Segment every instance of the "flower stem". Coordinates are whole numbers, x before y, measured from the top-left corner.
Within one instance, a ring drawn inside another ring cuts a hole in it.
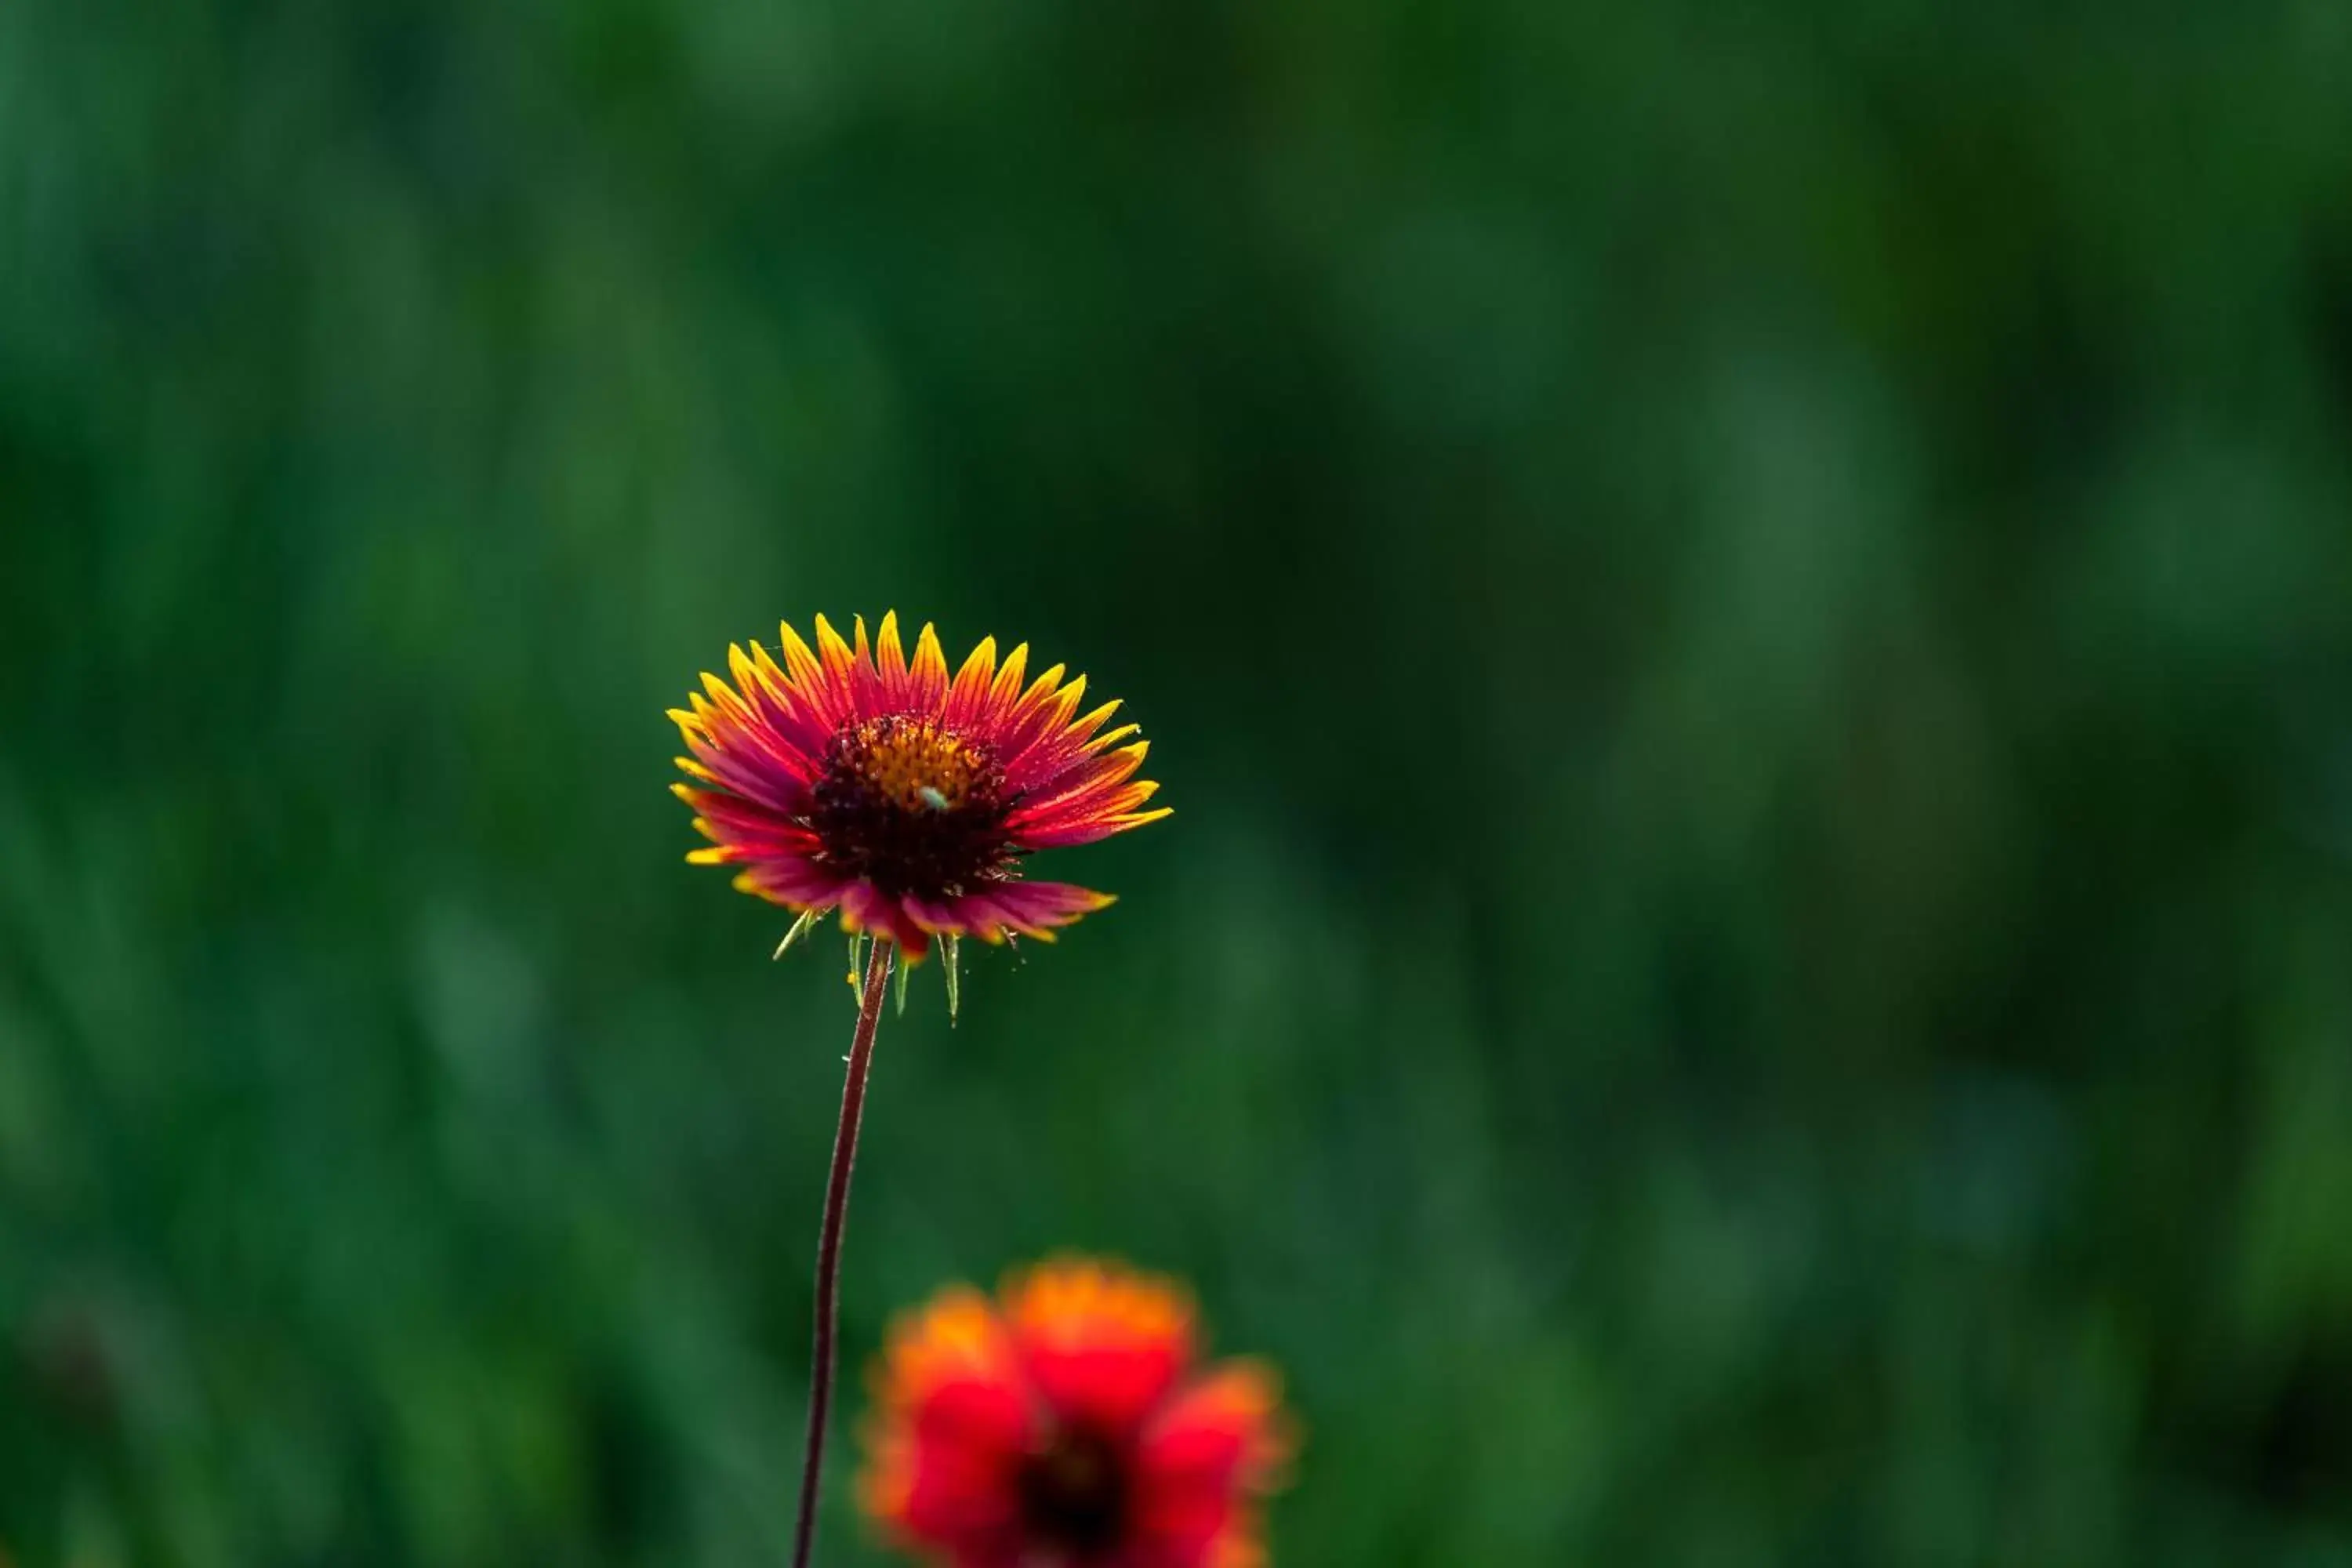
[[[871,1056],[896,944],[878,936],[873,939],[847,1068],[822,1222],[815,1280],[815,1319],[811,1394],[793,1558],[794,1568],[807,1568],[813,1549],[820,1477],[835,1373],[838,1264],[847,1202]]]

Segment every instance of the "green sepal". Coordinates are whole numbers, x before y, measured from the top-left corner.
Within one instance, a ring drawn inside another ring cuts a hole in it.
[[[956,1021],[960,999],[959,971],[960,967],[959,937],[950,931],[940,936],[941,962],[944,974],[951,1028]]]
[[[829,910],[812,908],[802,912],[778,945],[772,956],[772,960],[779,960]]]

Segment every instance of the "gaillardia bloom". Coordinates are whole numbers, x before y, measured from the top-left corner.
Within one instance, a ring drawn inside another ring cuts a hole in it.
[[[839,906],[847,929],[891,938],[909,963],[923,956],[931,936],[977,935],[997,942],[1009,931],[1041,938],[1111,901],[1110,897],[1066,883],[1023,880],[1020,860],[1034,849],[1085,844],[1168,815],[1140,808],[1158,786],[1132,780],[1149,748],[1132,724],[1104,732],[1118,701],[1078,713],[1087,683],[1056,665],[1025,684],[1026,644],[999,662],[993,637],[982,641],[951,678],[934,628],[924,626],[909,661],[893,613],[883,616],[871,649],[861,616],[850,644],[819,616],[814,652],[787,624],[781,627],[782,666],[760,645],[729,649],[733,685],[708,673],[689,711],[672,710],[691,754],[677,763],[696,782],[673,786],[697,813],[696,827],[714,842],[689,859],[740,866],[736,887],[812,916]]]
[[[1272,1372],[1253,1362],[1229,1362],[1195,1371],[1192,1309],[1171,1283],[1106,1263],[1063,1259],[1012,1279],[997,1304],[968,1287],[952,1287],[894,1325],[876,1373],[877,1406],[867,1430],[868,1463],[858,1482],[862,1505],[898,1543],[943,1568],[1253,1568],[1263,1562],[1257,1500],[1276,1485],[1292,1447]]]

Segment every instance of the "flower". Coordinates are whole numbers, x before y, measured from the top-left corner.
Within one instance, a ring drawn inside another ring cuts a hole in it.
[[[909,662],[893,613],[883,616],[872,649],[859,616],[852,647],[820,615],[814,653],[788,624],[781,627],[782,667],[760,644],[729,648],[733,684],[707,672],[688,710],[671,710],[691,755],[677,763],[695,782],[672,787],[698,813],[694,826],[714,843],[688,855],[689,860],[740,866],[734,886],[812,917],[839,906],[845,928],[891,938],[911,963],[923,956],[930,937],[972,934],[1001,943],[1008,931],[1051,941],[1052,931],[1112,902],[1108,896],[1067,883],[1022,880],[1019,861],[1034,849],[1085,844],[1170,815],[1140,808],[1158,785],[1131,781],[1149,750],[1132,724],[1102,733],[1118,701],[1077,714],[1087,682],[1056,665],[1025,684],[1026,644],[998,663],[994,638],[983,639],[951,679],[934,628],[924,626]]]
[[[1275,1486],[1292,1446],[1271,1369],[1241,1360],[1193,1371],[1192,1310],[1171,1283],[1108,1263],[1067,1258],[1045,1264],[1008,1282],[998,1305],[969,1287],[951,1287],[893,1325],[875,1376],[877,1405],[867,1430],[868,1464],[858,1480],[861,1504],[899,1544],[943,1568],[1255,1568],[1263,1563],[1255,1501]]]

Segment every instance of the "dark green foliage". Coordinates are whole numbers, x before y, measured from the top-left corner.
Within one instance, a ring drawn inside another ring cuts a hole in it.
[[[0,1531],[25,1568],[682,1567],[781,1562],[799,1444],[814,1223],[852,1008],[832,937],[767,962],[789,921],[689,866],[663,708],[779,616],[898,609],[1073,661],[1147,727],[1172,822],[1039,864],[1124,899],[1025,963],[968,944],[958,1027],[929,969],[882,1034],[845,1277],[853,1363],[898,1304],[1058,1246],[1109,1249],[1193,1279],[1223,1343],[1284,1363],[1312,1443],[1276,1535],[1285,1565],[2128,1565],[2352,1563],[2352,27],[2336,4],[1748,6],[1024,0],[317,4],[0,4]],[[835,1473],[824,1560],[875,1562]]]

